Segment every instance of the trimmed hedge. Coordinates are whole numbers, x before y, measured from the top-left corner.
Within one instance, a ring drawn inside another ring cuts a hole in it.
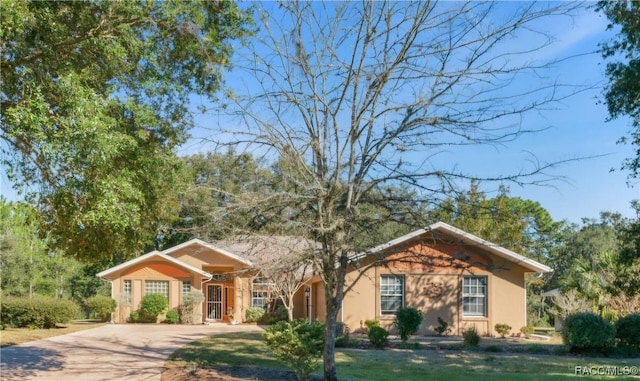
[[[567,316],[563,324],[564,325],[562,333],[563,341],[571,352],[580,353],[609,353],[615,346],[616,329],[612,324],[597,314],[590,312],[581,312]]]
[[[116,305],[116,301],[109,297],[100,295],[96,295],[85,300],[84,305],[85,303],[86,308],[94,314],[96,318],[98,318],[102,321],[109,321],[111,318],[111,313],[115,311]]]
[[[386,329],[378,326],[372,326],[369,330],[368,337],[372,345],[377,348],[383,348],[387,344],[389,333]]]
[[[266,313],[265,309],[261,307],[248,307],[246,310],[245,317],[245,321],[248,322],[258,322]]]
[[[639,351],[640,351],[640,313],[636,313],[627,315],[619,319],[616,323],[616,336],[620,341],[621,346]]]
[[[80,312],[80,308],[74,302],[67,300],[59,300],[39,297],[31,299],[17,298],[6,297],[0,302],[0,319],[3,325],[14,327],[54,328],[58,324],[62,324],[67,323],[76,317]]]

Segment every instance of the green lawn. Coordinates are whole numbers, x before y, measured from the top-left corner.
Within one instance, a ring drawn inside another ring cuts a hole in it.
[[[575,367],[580,366],[584,368],[607,366],[640,366],[640,359],[622,359],[543,355],[515,353],[497,353],[477,351],[429,350],[379,350],[339,349],[336,357],[339,376],[344,380],[374,380],[378,381],[419,380],[443,380],[447,381],[464,380],[551,380],[582,379],[640,379],[640,377],[607,376],[591,377],[579,376],[575,374]],[[281,364],[273,358],[261,339],[260,333],[244,333],[215,336],[194,342],[174,352],[167,364],[168,367],[181,366],[245,366],[281,368]]]

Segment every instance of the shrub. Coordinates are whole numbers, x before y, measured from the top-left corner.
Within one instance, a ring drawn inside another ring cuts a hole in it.
[[[463,331],[463,340],[465,345],[467,346],[476,347],[478,346],[480,341],[480,337],[477,331],[475,326],[470,326],[472,327]]]
[[[46,298],[36,298],[32,299],[16,298],[3,298],[1,303],[0,314],[0,320],[5,325],[15,327],[54,328],[58,323],[62,324],[67,323],[78,315],[79,311],[79,307],[71,301],[67,300],[58,300]]]
[[[520,328],[520,332],[527,338],[532,334],[533,334],[535,330],[533,326],[524,326]]]
[[[111,319],[111,313],[115,311],[116,305],[116,301],[109,297],[100,295],[96,295],[85,300],[84,304],[87,309],[92,312],[98,318],[102,321],[107,321]]]
[[[497,333],[500,334],[501,338],[505,338],[506,335],[509,334],[512,328],[512,327],[507,324],[501,323],[499,323],[494,326],[494,327]]]
[[[335,329],[335,347],[348,347],[350,340],[350,332],[349,328],[345,324],[341,322],[337,322]]]
[[[640,313],[636,313],[634,314],[630,314],[619,319],[615,324],[616,330],[616,336],[620,341],[621,346],[626,348],[640,350]]]
[[[434,331],[436,331],[439,337],[440,336],[447,335],[451,330],[449,326],[449,323],[445,321],[440,317],[438,317],[437,320],[439,324],[438,326],[434,327]]]
[[[201,305],[204,300],[204,294],[200,291],[193,291],[183,294],[182,302],[179,308],[180,321],[184,324],[193,324],[196,322],[200,315],[199,311],[195,308],[200,305]]]
[[[256,322],[260,320],[265,314],[265,309],[261,307],[249,307],[246,309],[245,318],[246,322]]]
[[[142,314],[141,315],[140,311],[132,311],[130,314],[129,318],[129,322],[134,323],[142,322],[143,321]]]
[[[420,311],[414,308],[407,307],[405,308],[401,308],[397,311],[396,316],[393,323],[397,326],[402,341],[407,341],[410,336],[414,334],[418,331],[423,319],[422,315]]]
[[[143,316],[144,321],[149,322],[156,322],[159,315],[165,311],[168,307],[168,302],[166,297],[162,295],[158,294],[145,294],[142,299],[140,306],[140,310]]]
[[[383,348],[387,343],[389,332],[385,329],[381,327],[377,326],[372,326],[369,330],[368,337],[372,345],[377,348]]]
[[[178,323],[179,319],[179,314],[177,310],[178,309],[172,309],[168,311],[167,311],[166,315],[165,320],[164,322],[168,324],[174,324]]]
[[[366,326],[368,331],[372,329],[370,328],[376,327],[380,327],[380,323],[378,320],[372,319],[367,319],[366,321],[365,319],[364,325]]]
[[[503,347],[500,345],[490,345],[485,348],[486,353],[487,352],[503,352]]]
[[[268,346],[273,352],[276,358],[285,363],[287,367],[293,370],[300,381],[308,380],[309,375],[319,367],[323,350],[324,336],[324,325],[318,321],[311,323],[301,319],[290,322],[282,321],[266,329],[263,334],[263,338]]]
[[[599,352],[606,353],[614,347],[615,341],[615,327],[599,315],[589,312],[581,312],[569,315],[565,319],[562,334],[564,344],[568,347],[571,352],[586,353],[590,353]]]

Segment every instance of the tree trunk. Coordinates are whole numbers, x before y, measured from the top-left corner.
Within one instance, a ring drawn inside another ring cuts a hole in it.
[[[337,381],[338,379],[335,358],[335,330],[337,318],[337,310],[331,300],[327,300],[326,304],[327,310],[326,314],[324,344],[324,362],[323,368],[325,381]]]

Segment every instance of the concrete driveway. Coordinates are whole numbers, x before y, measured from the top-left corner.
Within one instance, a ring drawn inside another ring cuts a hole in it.
[[[160,380],[164,362],[175,350],[188,343],[201,338],[217,334],[231,332],[259,331],[259,327],[251,325],[232,325],[218,323],[207,325],[108,325],[69,334],[7,347],[0,349],[0,379],[5,380],[97,381],[102,380]]]

